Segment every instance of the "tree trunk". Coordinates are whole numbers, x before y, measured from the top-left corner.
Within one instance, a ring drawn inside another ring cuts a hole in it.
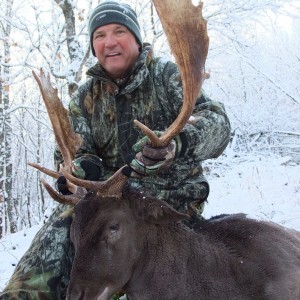
[[[14,209],[15,205],[12,193],[12,173],[11,150],[11,118],[9,112],[9,81],[10,69],[6,65],[10,60],[10,47],[9,40],[11,29],[11,25],[7,22],[2,28],[4,36],[6,37],[3,42],[3,53],[1,53],[1,60],[4,61],[4,65],[1,69],[0,92],[0,125],[1,123],[0,133],[0,191],[2,203],[2,216],[0,234],[2,235],[9,232],[16,232],[16,223]],[[6,2],[6,15],[7,19],[11,19],[13,1],[11,0]]]
[[[76,91],[78,87],[78,83],[81,79],[82,75],[82,69],[87,59],[89,54],[89,50],[84,54],[81,46],[78,40],[76,33],[74,9],[72,5],[72,1],[66,0],[62,1],[58,0],[55,0],[63,12],[66,24],[65,24],[67,47],[70,60],[70,65],[67,76],[68,86],[69,95],[71,96]],[[76,68],[73,67],[76,66]]]

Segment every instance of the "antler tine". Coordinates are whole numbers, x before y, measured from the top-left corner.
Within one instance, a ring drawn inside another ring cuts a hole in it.
[[[56,179],[59,178],[59,177],[61,174],[52,170],[49,169],[39,165],[40,164],[32,163],[28,163],[28,165],[37,169],[43,173]]]
[[[62,195],[60,194],[51,187],[45,180],[41,179],[41,181],[47,191],[52,198],[56,201],[60,203],[74,206],[78,203],[80,199],[75,194],[69,195]]]
[[[29,163],[27,164],[37,169],[43,173],[57,179],[62,175],[62,173],[56,172],[47,168],[43,167],[38,164],[34,163]],[[64,203],[58,199],[60,197],[56,195],[59,195],[55,190],[44,181],[41,179],[42,182],[48,192],[53,199],[61,203]],[[73,184],[69,182],[68,183],[68,188],[73,194],[78,193],[78,191],[77,187]]]
[[[74,133],[69,122],[67,111],[58,97],[57,90],[52,87],[49,76],[46,76],[42,69],[38,76],[33,70],[33,75],[37,82],[41,91],[42,96],[50,119],[57,143],[62,155],[64,162],[64,164],[68,171],[71,172],[71,165],[76,153],[80,147],[82,143],[82,139],[80,135]]]
[[[66,171],[62,166],[61,170],[60,170],[67,180],[74,184],[74,185],[83,187],[87,189],[96,190],[101,192],[101,196],[115,196],[117,197],[121,195],[121,192],[123,187],[128,180],[128,177],[122,174],[122,170],[124,167],[121,168],[108,179],[105,181],[95,181],[85,180],[75,177],[71,174]]]
[[[205,63],[208,51],[209,41],[207,34],[207,21],[203,19],[202,12],[203,3],[201,2],[198,6],[194,6],[190,0],[152,0],[155,6],[168,40],[170,46],[180,70],[183,86],[183,94],[184,102],[180,113],[176,119],[163,134],[159,139],[150,129],[135,119],[135,124],[148,136],[154,147],[162,147],[167,145],[182,129],[188,120],[192,112],[198,95],[204,80],[209,77],[204,71]]]

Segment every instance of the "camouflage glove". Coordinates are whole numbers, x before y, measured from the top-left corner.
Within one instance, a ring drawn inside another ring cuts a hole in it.
[[[64,175],[60,176],[57,180],[55,184],[56,189],[63,195],[68,195],[72,194],[69,190],[67,186],[67,182],[65,177],[63,176]]]
[[[100,180],[100,179],[103,174],[103,169],[101,160],[99,157],[92,155],[84,155],[80,157],[73,160],[72,165],[72,174],[76,177],[83,179],[94,181]]]
[[[90,155],[84,155],[80,157],[73,160],[72,165],[72,174],[76,177],[83,179],[94,181],[100,180],[101,177],[103,173],[101,159],[96,156]],[[66,179],[64,176],[61,176],[57,179],[56,184],[56,188],[60,193],[64,195],[68,195],[72,193],[68,190]]]
[[[144,137],[135,144],[132,148],[136,154],[134,159],[124,168],[123,173],[124,175],[135,178],[140,178],[146,176],[150,176],[155,175],[169,168],[173,161],[175,156],[176,150],[178,143],[173,140],[165,147],[160,148],[156,148],[152,147],[150,141],[148,137]],[[156,136],[160,136],[162,132],[155,131]]]

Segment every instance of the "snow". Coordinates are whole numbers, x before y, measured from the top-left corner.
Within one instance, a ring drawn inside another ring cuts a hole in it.
[[[291,164],[288,158],[258,157],[253,157],[241,161],[223,170],[221,174],[215,174],[210,180],[211,191],[208,204],[204,212],[205,218],[224,213],[245,213],[250,217],[257,219],[271,221],[283,225],[283,226],[300,230],[300,166]]]
[[[36,225],[36,226],[20,231],[14,234],[8,235],[4,237],[0,240],[0,290],[1,292],[4,288],[14,270],[16,265],[25,252],[29,247],[31,242],[35,235],[38,230],[40,229],[41,225]]]
[[[205,209],[204,216],[207,218],[211,216],[226,213],[233,213],[242,212],[253,218],[272,221],[290,228],[300,230],[300,178],[299,165],[293,164],[288,158],[276,157],[271,155],[267,157],[260,156],[230,157],[223,156],[215,160],[206,163],[205,168],[211,187],[211,191],[208,203]],[[0,290],[3,290],[13,271],[18,261],[30,245],[31,241],[36,233],[43,224],[3,237],[0,241]]]

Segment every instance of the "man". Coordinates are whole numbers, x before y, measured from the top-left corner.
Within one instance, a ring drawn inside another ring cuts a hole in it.
[[[210,100],[203,92],[197,101],[193,114],[193,122],[186,124],[178,136],[164,149],[152,149],[143,135],[133,124],[133,120],[137,119],[159,134],[167,128],[178,115],[182,102],[182,89],[179,72],[176,64],[154,56],[150,45],[143,44],[136,15],[130,6],[112,1],[106,1],[97,6],[92,13],[89,22],[89,33],[92,52],[99,62],[87,72],[91,78],[81,86],[72,98],[69,105],[69,116],[75,132],[81,133],[84,142],[73,163],[73,172],[75,176],[91,180],[102,180],[107,178],[123,165],[127,165],[126,174],[129,178],[128,182],[133,187],[145,190],[170,204],[177,210],[189,213],[194,221],[201,218],[202,211],[209,192],[209,186],[202,172],[201,161],[219,156],[228,144],[230,132],[230,124],[222,104]],[[64,207],[59,207],[35,238],[31,246],[19,263],[9,283],[0,299],[64,299],[73,256],[73,250],[69,238],[69,229],[71,217],[57,217]],[[57,183],[58,190],[64,194],[70,193],[67,188],[65,178],[61,176]],[[62,163],[58,150],[55,155],[56,164]]]

